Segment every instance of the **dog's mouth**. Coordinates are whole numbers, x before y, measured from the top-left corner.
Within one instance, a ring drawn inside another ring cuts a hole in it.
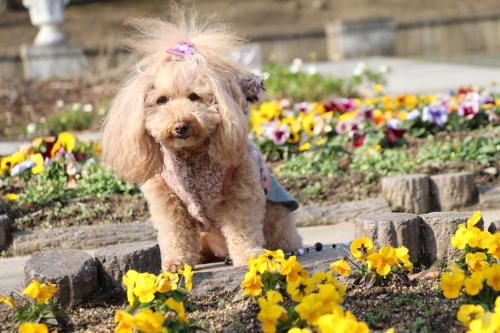
[[[189,135],[185,135],[186,134],[182,135],[178,135],[177,134],[176,139],[185,140],[189,138]]]

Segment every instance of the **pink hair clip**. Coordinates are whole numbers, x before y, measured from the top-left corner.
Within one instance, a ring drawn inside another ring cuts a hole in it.
[[[175,45],[175,47],[169,49],[165,52],[177,55],[183,57],[194,54],[194,50],[189,42],[182,42],[182,43]]]

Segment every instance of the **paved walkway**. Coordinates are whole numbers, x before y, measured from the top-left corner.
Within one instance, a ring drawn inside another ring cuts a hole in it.
[[[321,62],[317,64],[317,69],[320,74],[327,74],[335,76],[346,77],[351,76],[354,70],[361,61],[366,65],[366,67],[376,71],[382,66],[386,66],[392,70],[387,76],[387,81],[384,92],[390,94],[408,94],[446,92],[452,89],[457,89],[461,86],[475,85],[479,87],[490,88],[493,80],[500,83],[500,69],[468,65],[453,64],[438,62],[433,62],[387,57],[369,57],[365,58],[359,58],[349,59],[333,62]],[[303,69],[307,71],[309,64],[304,64]]]

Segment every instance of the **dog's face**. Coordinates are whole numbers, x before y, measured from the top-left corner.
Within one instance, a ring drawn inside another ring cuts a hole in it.
[[[164,147],[177,150],[197,146],[201,144],[212,135],[221,121],[221,117],[214,95],[213,88],[209,79],[210,75],[210,70],[201,66],[197,66],[192,63],[172,61],[163,65],[156,74],[152,88],[147,93],[145,99],[145,127],[147,131],[157,142],[161,143]]]

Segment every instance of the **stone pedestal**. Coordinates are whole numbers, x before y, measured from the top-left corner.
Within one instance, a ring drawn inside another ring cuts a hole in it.
[[[25,79],[31,79],[44,80],[55,77],[66,78],[81,77],[86,66],[86,61],[82,49],[78,47],[65,44],[47,45],[25,45],[21,46],[21,56],[23,64]]]
[[[403,246],[409,249],[410,261],[414,264],[419,263],[420,251],[420,230],[421,220],[418,215],[402,213],[384,213],[382,214],[367,214],[359,216],[356,220],[355,225],[355,239],[362,237],[366,237],[371,239],[377,251],[384,246],[401,247]]]
[[[338,21],[330,22],[326,24],[325,28],[328,58],[331,60],[336,60],[344,58],[365,56],[382,55],[395,55],[395,49],[397,21],[393,18],[377,18],[373,19],[346,22]]]
[[[429,213],[429,176],[422,174],[411,174],[409,175],[404,175],[381,178],[382,196],[392,205],[396,205],[402,209],[406,213],[420,214]]]
[[[95,291],[97,287],[97,269],[91,256],[85,252],[74,250],[51,250],[34,254],[31,258],[26,261],[24,269],[25,273],[25,285],[28,285],[34,279],[41,283],[54,283],[57,287],[57,291],[54,297],[54,302],[61,307],[71,307],[76,305],[83,301],[85,297]]]
[[[458,229],[458,224],[466,224],[468,220],[473,214],[473,212],[433,212],[435,213],[425,214],[420,216],[423,222],[422,225],[422,247],[423,251],[422,258],[422,262],[426,265],[430,265],[437,261],[448,265],[453,263],[453,257],[458,250],[451,244],[451,238]],[[483,231],[484,221],[481,219],[475,226]]]
[[[483,208],[496,208],[500,207],[500,186],[480,186],[476,189],[478,190],[479,199],[479,203],[482,209]]]
[[[152,241],[144,242],[126,243],[108,247],[98,250],[94,253],[95,261],[97,267],[100,285],[103,289],[118,288],[122,288],[122,277],[127,274],[128,270],[134,270],[140,273],[160,274],[161,270],[161,256],[158,244]]]
[[[431,211],[449,211],[466,207],[466,206],[474,204],[478,202],[478,194],[474,178],[474,174],[470,172],[458,172],[431,176],[430,179],[431,203],[432,203]]]
[[[10,220],[7,215],[0,215],[0,252],[5,251],[6,251],[12,242],[12,237],[11,224]]]

